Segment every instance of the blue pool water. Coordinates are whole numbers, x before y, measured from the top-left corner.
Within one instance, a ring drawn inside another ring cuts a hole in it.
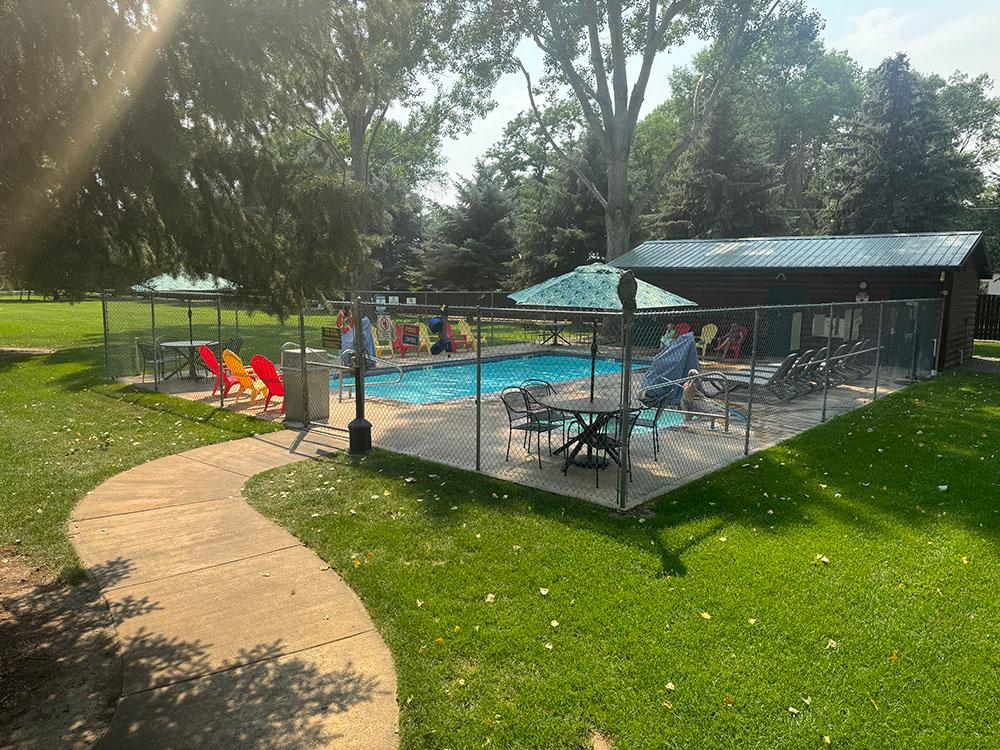
[[[426,404],[473,396],[476,392],[476,367],[474,362],[458,364],[441,364],[404,371],[402,381],[397,383],[399,372],[369,373],[365,380],[366,393],[370,396],[414,404]],[[539,379],[554,383],[585,378],[589,380],[591,361],[589,357],[551,354],[498,360],[483,360],[481,367],[482,393],[498,393],[507,387],[516,386],[529,379]],[[621,362],[616,359],[597,358],[596,375],[621,373]],[[633,364],[634,369],[644,368],[645,364]]]

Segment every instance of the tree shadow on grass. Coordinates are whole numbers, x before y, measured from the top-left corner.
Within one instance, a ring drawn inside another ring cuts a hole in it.
[[[1000,454],[1000,434],[983,437],[969,434],[970,417],[984,426],[996,421],[991,409],[1000,409],[1000,399],[983,398],[983,389],[998,382],[943,378],[903,391],[806,432],[774,448],[751,456],[650,502],[635,512],[623,514],[580,500],[576,500],[477,474],[472,485],[470,474],[403,455],[375,452],[362,465],[374,473],[403,480],[407,476],[439,475],[437,487],[423,488],[421,510],[432,524],[455,529],[468,520],[461,508],[470,504],[498,512],[544,518],[605,537],[659,558],[660,575],[685,575],[684,554],[727,527],[737,524],[770,536],[828,521],[869,537],[904,536],[947,515],[948,520],[1000,544],[1000,517],[983,485],[984,464],[978,457],[993,450]],[[915,453],[920,441],[912,424],[918,411],[930,443],[919,449],[928,457]],[[702,530],[679,543],[671,542],[677,528],[693,524]],[[938,486],[951,485],[948,492],[938,491]]]

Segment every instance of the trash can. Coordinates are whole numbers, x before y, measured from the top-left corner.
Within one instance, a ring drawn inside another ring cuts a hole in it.
[[[305,381],[308,388],[308,398],[309,414],[307,419],[304,412],[303,385],[303,375],[300,348],[282,350],[281,361],[285,394],[285,419],[290,422],[302,424],[309,422],[328,422],[330,414],[330,382],[331,368],[327,365],[332,362],[326,350],[306,348],[306,376]]]

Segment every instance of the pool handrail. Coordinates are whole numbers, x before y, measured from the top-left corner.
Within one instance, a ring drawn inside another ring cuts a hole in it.
[[[353,398],[355,389],[353,380],[345,385],[344,378],[344,373],[353,374],[354,366],[345,365],[336,358],[327,350],[321,350],[326,352],[330,359],[323,361],[306,359],[306,365],[325,367],[332,370],[337,370],[338,378],[338,401],[343,401],[345,386],[348,398]],[[372,357],[377,367],[383,367],[396,370],[399,378],[391,381],[380,381],[380,384],[391,385],[397,385],[402,383],[404,374],[403,368],[392,361],[380,358]],[[300,344],[293,342],[285,342],[282,346],[282,351],[300,351]]]
[[[730,429],[731,404],[729,379],[723,371],[713,370],[672,380],[666,380],[653,385],[640,388],[633,396],[641,402],[643,395],[654,390],[659,390],[675,385],[683,388],[684,384],[692,380],[702,380],[708,378],[721,378],[723,382],[723,391],[725,395],[725,406],[724,415],[702,412],[688,411],[681,408],[662,407],[661,412],[675,413],[706,418],[710,420],[710,429],[715,431],[715,421],[724,416],[724,424],[723,431],[728,433]]]

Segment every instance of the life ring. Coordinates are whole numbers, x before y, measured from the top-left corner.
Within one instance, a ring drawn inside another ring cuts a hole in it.
[[[348,313],[347,318],[347,324],[345,327],[345,310],[341,309],[338,313],[336,321],[338,327],[342,333],[348,333],[354,326],[354,322],[353,313]]]

